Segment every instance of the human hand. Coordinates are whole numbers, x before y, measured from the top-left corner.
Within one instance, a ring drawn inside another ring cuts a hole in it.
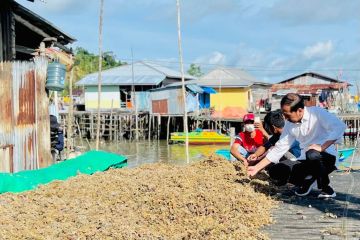
[[[247,169],[248,176],[252,177],[253,176],[254,176],[258,173],[259,169],[255,166],[257,165],[253,166],[249,166]]]
[[[308,150],[311,150],[312,149],[319,152],[322,152],[322,148],[321,145],[317,144],[311,144],[308,148]]]
[[[247,159],[246,158],[243,162],[244,166],[247,167],[249,166],[249,163]]]
[[[263,125],[261,121],[257,122],[254,122],[255,129],[256,128],[260,130],[263,130],[264,129]]]
[[[246,159],[249,161],[256,161],[258,157],[257,156],[256,154],[253,154],[249,155],[250,156]]]

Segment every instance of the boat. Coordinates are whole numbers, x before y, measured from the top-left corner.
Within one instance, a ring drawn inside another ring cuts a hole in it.
[[[338,159],[339,165],[343,165],[341,164],[345,162],[345,160],[354,154],[355,148],[350,148],[346,149],[340,149],[338,150],[338,154],[339,158]],[[216,154],[223,157],[228,160],[230,160],[231,156],[230,154],[230,150],[228,149],[220,149],[215,151]]]
[[[342,149],[338,150],[339,158],[339,162],[341,162],[345,161],[348,157],[352,156],[355,150],[355,148],[350,148],[348,149]]]
[[[225,134],[220,133],[216,131],[212,130],[197,129],[197,130],[188,133],[189,144],[207,145],[210,144],[230,144],[230,136]],[[185,143],[186,139],[186,134],[183,132],[172,132],[170,138],[170,142],[175,143]]]

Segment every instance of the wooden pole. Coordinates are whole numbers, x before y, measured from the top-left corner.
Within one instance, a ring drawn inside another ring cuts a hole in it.
[[[80,127],[77,121],[75,121],[75,123],[79,132],[79,135],[82,146],[84,145],[81,131]]]
[[[118,115],[115,114],[114,119],[115,117],[115,123],[114,136],[114,140],[116,140],[117,142],[118,138],[118,130],[119,128],[118,123],[119,123],[118,119]]]
[[[134,81],[134,72],[133,55],[133,51],[131,48],[132,62],[132,78],[133,86],[132,84],[133,90],[133,102],[135,110],[135,138],[137,142],[139,140],[139,136],[138,121],[138,111],[136,101],[136,91]]]
[[[149,129],[148,134],[148,139],[150,142],[151,136],[151,127],[152,121],[151,123],[152,119],[150,114],[149,117],[148,131]]]
[[[113,116],[113,98],[111,101],[110,119],[109,134],[109,139],[112,140],[113,140],[112,136],[114,135],[112,133],[113,129],[113,120],[112,122],[113,118],[112,120]]]
[[[155,126],[156,128],[155,121],[155,115],[152,115],[152,130],[153,132],[157,130],[156,129]],[[153,139],[154,139],[153,135],[152,138]]]
[[[171,116],[168,116],[167,127],[167,144],[169,144],[169,134],[170,122]]]
[[[130,112],[129,126],[130,136],[130,140],[134,139],[133,138],[132,123],[133,125],[133,116]]]
[[[102,34],[103,14],[103,10],[104,0],[100,0],[100,6],[99,25],[99,62],[98,81],[98,101],[97,112],[98,116],[96,140],[96,150],[99,150],[100,128],[100,113],[101,93],[101,86],[102,78],[101,80],[102,61]]]
[[[158,129],[157,138],[159,141],[160,137],[161,123],[161,115],[158,115],[158,127],[157,125]]]
[[[235,140],[235,129],[236,128],[232,127],[230,129],[230,150],[231,148],[231,147],[233,144]],[[230,160],[234,161],[235,159],[235,158],[231,153],[230,155]]]
[[[178,42],[179,56],[180,64],[180,68],[182,83],[182,93],[184,109],[184,120],[183,118],[185,137],[185,142],[186,160],[188,164],[189,162],[189,148],[188,129],[188,123],[186,98],[185,81],[184,74],[184,70],[182,53],[181,34],[181,29],[180,10],[180,0],[176,0],[177,6],[177,22]]]
[[[123,128],[122,121],[122,117],[123,116],[119,115],[119,129],[120,139],[122,142],[123,138]]]
[[[69,81],[69,92],[70,102],[68,112],[68,119],[67,138],[67,158],[69,158],[69,154],[73,147],[72,144],[72,131],[73,113],[73,101],[72,90],[73,74],[74,72],[72,67],[71,72],[71,73]]]
[[[91,138],[92,140],[96,137],[93,136],[95,135],[94,132],[94,116],[91,111],[90,118],[90,126]]]

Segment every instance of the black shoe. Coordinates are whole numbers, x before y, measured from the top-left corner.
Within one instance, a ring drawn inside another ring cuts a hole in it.
[[[323,188],[321,192],[318,196],[318,198],[329,198],[336,197],[336,193],[334,191],[330,186],[327,186]]]
[[[311,178],[313,179],[305,179],[302,185],[302,186],[298,187],[300,188],[296,190],[295,193],[298,196],[304,196],[308,195],[311,191],[316,185],[316,183],[315,179]]]

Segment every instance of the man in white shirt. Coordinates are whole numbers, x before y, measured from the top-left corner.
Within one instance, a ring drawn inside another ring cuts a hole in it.
[[[268,153],[264,159],[254,166],[248,167],[248,174],[252,176],[256,175],[259,171],[271,163],[278,163],[281,157],[287,152],[294,141],[296,140],[300,143],[301,155],[299,158],[299,163],[294,166],[292,170],[291,182],[300,187],[294,193],[300,196],[304,196],[310,193],[317,181],[318,187],[323,191],[317,196],[321,198],[334,197],[337,195],[330,186],[329,174],[336,169],[335,165],[337,152],[334,145],[338,140],[342,138],[346,125],[334,115],[319,107],[305,107],[303,98],[297,94],[290,93],[283,97],[281,101],[281,109],[284,115],[287,120],[279,141],[276,144]]]

